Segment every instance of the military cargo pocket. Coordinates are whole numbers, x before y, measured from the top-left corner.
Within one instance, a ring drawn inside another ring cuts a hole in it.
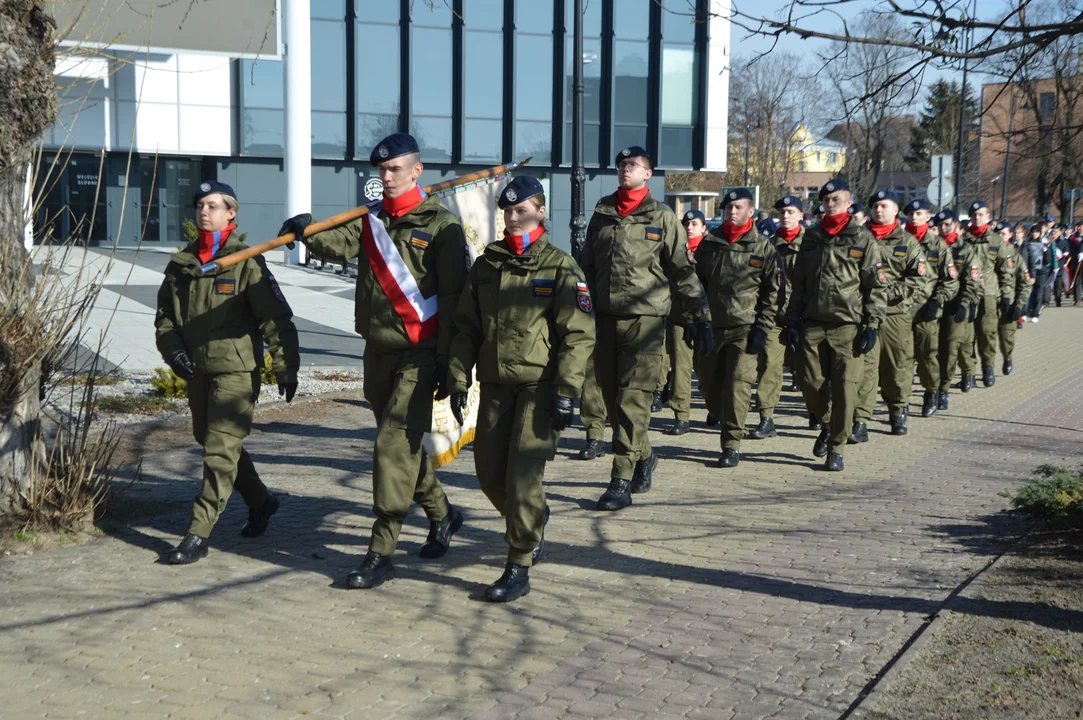
[[[391,427],[405,429],[414,432],[429,432],[432,428],[433,394],[427,377],[420,383],[416,373],[398,375],[385,411],[385,421]]]
[[[516,421],[519,426],[518,439],[518,452],[524,456],[547,461],[554,459],[559,438],[559,434],[553,430],[551,411],[548,406],[549,400],[541,398],[545,406],[539,405],[537,399],[530,399],[523,407],[521,415]]]

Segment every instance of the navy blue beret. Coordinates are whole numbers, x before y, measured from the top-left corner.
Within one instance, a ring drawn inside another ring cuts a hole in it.
[[[513,178],[503,190],[498,200],[498,207],[503,208],[520,203],[532,197],[544,194],[544,189],[542,185],[535,177],[527,175],[520,175]]]
[[[845,178],[838,177],[829,181],[820,189],[818,194],[821,201],[828,195],[837,191],[850,190],[850,187]]]
[[[725,194],[722,202],[724,207],[728,205],[731,202],[742,199],[747,199],[751,202],[753,202],[753,196],[751,192],[748,188],[741,187],[732,189]]]
[[[958,221],[958,217],[954,210],[947,208],[941,210],[935,217],[936,223],[941,223],[948,219]]]
[[[777,201],[774,206],[776,210],[780,211],[786,207],[794,207],[803,213],[803,204],[799,197],[792,195],[787,195]]]
[[[863,213],[868,214],[867,209],[862,203],[854,201],[848,209],[849,215],[854,215],[860,212]]]
[[[193,196],[192,204],[194,206],[204,197],[211,194],[220,194],[229,196],[237,200],[236,194],[231,186],[214,180],[206,180],[199,185]]]
[[[994,225],[994,230],[999,233],[1006,229],[1010,230],[1012,227],[1011,223],[1004,221],[999,221]]]
[[[696,209],[697,210],[690,210],[685,213],[682,218],[682,222],[686,223],[691,221],[697,219],[705,223],[706,221],[704,213],[700,210]]]
[[[413,153],[419,153],[419,147],[415,139],[407,133],[397,132],[386,137],[377,144],[370,154],[370,163],[375,166],[394,158]]]
[[[756,225],[757,230],[763,235],[767,236],[771,236],[777,231],[779,224],[775,219],[767,218],[757,222]]]
[[[868,203],[870,207],[883,200],[889,200],[895,203],[897,206],[901,204],[899,196],[896,192],[889,190],[881,189],[869,196]]]
[[[822,203],[821,205],[818,205],[815,212],[820,215],[824,215],[825,213],[825,209]]]
[[[928,199],[922,198],[915,199],[906,204],[904,211],[907,215],[916,211],[923,210],[931,211],[932,204]]]
[[[972,215],[979,209],[988,208],[988,205],[985,201],[979,200],[974,202],[970,205],[968,210],[968,214]]]
[[[631,146],[623,149],[616,155],[614,165],[617,166],[624,160],[632,158],[641,157],[647,161],[647,166],[653,169],[653,160],[649,154],[644,148],[637,146]]]

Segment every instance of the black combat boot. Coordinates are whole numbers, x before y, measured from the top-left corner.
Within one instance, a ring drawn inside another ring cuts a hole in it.
[[[949,407],[949,392],[941,390],[937,394],[937,410],[947,410]]]
[[[759,424],[754,428],[749,431],[748,436],[750,439],[759,440],[775,437],[778,435],[772,418],[761,416]]]
[[[827,426],[822,427],[813,447],[813,453],[815,457],[825,457],[828,453],[828,440],[830,431]]]
[[[587,439],[585,445],[578,455],[578,459],[583,460],[592,460],[605,455],[605,446],[602,440],[598,439]]]
[[[902,436],[907,434],[907,418],[908,412],[906,408],[903,408],[898,414],[890,418],[891,431],[891,435]]]
[[[658,462],[657,456],[652,449],[651,454],[648,458],[636,461],[632,480],[630,484],[630,492],[634,494],[646,493],[651,489],[653,472],[657,466]]]
[[[824,466],[825,470],[835,472],[842,471],[844,468],[844,464],[843,457],[837,453],[829,453]]]
[[[434,559],[442,557],[448,551],[452,537],[461,527],[464,519],[462,513],[454,507],[449,505],[449,512],[440,521],[430,521],[430,530],[426,541],[421,548],[419,552],[420,557],[427,559]]]
[[[718,462],[718,467],[723,468],[732,468],[737,466],[740,461],[740,456],[739,452],[731,448],[724,448],[721,453]]]
[[[545,517],[538,546],[532,551],[532,565],[537,565],[542,558],[544,553],[545,533],[545,528],[547,525],[551,514],[550,507],[546,504],[545,511]]]
[[[354,589],[369,589],[377,587],[382,584],[388,579],[394,576],[394,569],[390,557],[379,554],[370,550],[358,567],[347,576],[346,581],[347,588]]]
[[[665,435],[678,436],[687,433],[690,429],[690,424],[688,420],[674,420],[674,422],[663,431]]]
[[[630,488],[630,481],[624,479],[612,478],[609,487],[601,497],[598,502],[597,509],[603,511],[614,511],[622,509],[632,504]]]
[[[174,565],[191,564],[206,556],[208,552],[208,542],[206,538],[202,538],[191,533],[187,533],[177,547],[172,550],[167,557],[167,564]]]
[[[848,444],[855,444],[867,442],[869,441],[867,423],[861,421],[853,422],[851,434],[847,441]]]
[[[972,374],[965,374],[960,382],[960,389],[962,393],[967,393],[975,387],[975,376]]]
[[[937,391],[929,390],[925,390],[923,397],[923,401],[921,413],[922,417],[928,418],[934,415],[937,409]]]
[[[1013,359],[1010,356],[1004,360],[1002,367],[1002,371],[1005,376],[1010,375],[1014,368]]]
[[[995,375],[993,365],[987,365],[982,367],[982,381],[984,387],[992,387],[995,383]]]
[[[653,398],[651,408],[651,412],[654,413],[659,412],[664,409],[665,405],[663,401],[663,395],[662,391],[655,391],[653,394]]]
[[[808,420],[808,428],[811,430],[821,430],[823,426],[820,420],[813,413],[809,413]]]
[[[529,568],[522,566],[508,563],[504,573],[496,582],[488,587],[486,591],[486,598],[491,602],[510,602],[530,593],[529,574]]]
[[[277,511],[280,505],[280,501],[273,495],[269,495],[267,499],[259,508],[248,508],[248,519],[241,530],[241,535],[248,538],[257,537],[263,535],[267,529],[270,519]]]

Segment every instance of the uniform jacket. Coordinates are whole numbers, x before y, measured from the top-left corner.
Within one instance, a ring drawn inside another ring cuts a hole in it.
[[[355,329],[375,351],[396,351],[431,347],[436,353],[437,363],[446,364],[454,330],[453,317],[466,277],[467,252],[465,236],[459,219],[440,205],[437,196],[427,196],[417,207],[396,220],[387,215],[373,220],[382,222],[424,297],[438,299],[438,332],[416,344],[411,343],[403,323],[378,281],[367,259],[358,263],[355,303]],[[342,226],[314,234],[304,241],[312,251],[324,257],[345,261],[366,254],[362,233],[363,217]]]
[[[1037,277],[1040,275],[1048,272],[1048,268],[1044,265],[1044,248],[1043,243],[1039,240],[1029,240],[1023,244],[1023,253],[1025,257],[1027,268],[1033,277]]]
[[[476,364],[478,382],[514,385],[552,382],[557,395],[574,398],[580,397],[587,364],[594,348],[595,324],[590,294],[579,268],[570,256],[549,243],[547,235],[543,234],[521,255],[515,255],[502,241],[490,244],[472,268],[454,318],[457,332],[451,345],[449,373],[452,391],[465,391],[471,382],[471,370]]]
[[[686,319],[698,322],[709,320],[709,312],[702,288],[687,254],[684,231],[670,207],[654,200],[649,193],[635,211],[622,219],[617,211],[615,193],[600,199],[588,224],[581,262],[597,313],[622,316],[668,316],[671,306],[670,278],[672,279]]]
[[[887,282],[877,242],[868,230],[851,221],[839,234],[832,238],[818,225],[807,230],[794,265],[786,316],[788,326],[797,327],[803,322],[857,324],[877,328],[886,314],[885,286]]]
[[[1014,272],[1014,277],[1013,288],[1014,296],[1013,305],[1021,309],[1025,308],[1031,293],[1032,287],[1029,281],[1031,277],[1020,252],[1013,244],[1006,245],[1006,251],[1010,251],[1013,260]]]
[[[923,240],[918,241],[925,253],[927,270],[926,279],[930,289],[929,298],[937,301],[940,305],[936,318],[942,317],[944,306],[958,295],[959,287],[959,269],[955,266],[952,254],[946,242],[938,235],[927,231]],[[920,308],[914,307],[915,312]]]
[[[890,316],[902,314],[912,315],[923,306],[931,293],[932,287],[928,281],[929,271],[926,255],[920,243],[904,229],[900,222],[888,235],[877,241],[880,249],[880,256],[887,282],[885,290],[885,296],[887,304],[886,314]]]
[[[300,363],[298,338],[290,307],[262,257],[257,256],[214,274],[199,276],[198,247],[193,243],[173,255],[165,270],[163,282],[158,292],[155,322],[157,348],[167,362],[179,351],[186,351],[197,371],[208,374],[252,371],[262,366],[264,341],[268,344],[276,377],[280,383],[295,382]],[[238,239],[238,231],[234,229],[215,257],[219,258],[246,248]]]
[[[794,239],[788,242],[776,236],[773,241],[778,254],[778,264],[782,274],[778,298],[776,318],[776,327],[783,327],[786,323],[786,309],[790,292],[791,279],[793,275],[800,250],[806,231],[805,227],[801,227]]]
[[[776,325],[781,274],[778,264],[778,254],[771,240],[754,227],[731,244],[717,228],[702,239],[695,256],[696,273],[705,289],[710,309],[713,327],[723,329],[756,324],[767,333]]]
[[[950,311],[952,314],[959,305],[968,308],[981,302],[984,295],[982,261],[979,255],[978,247],[963,240],[962,234],[949,248],[951,252],[953,263],[957,270],[959,278],[959,288],[955,296],[950,303]],[[945,304],[945,317],[948,313],[949,306]]]
[[[975,247],[976,255],[981,262],[984,281],[984,296],[998,296],[1012,301],[1014,289],[1014,261],[1011,254],[1005,251],[1005,244],[1002,238],[990,227],[981,239],[973,235],[968,228],[960,239]]]

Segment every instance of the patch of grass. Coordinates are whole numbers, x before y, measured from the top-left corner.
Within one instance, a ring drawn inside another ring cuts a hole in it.
[[[187,396],[187,389],[186,381],[180,377],[170,368],[162,368],[160,367],[153,370],[151,380],[151,384],[155,391],[160,397],[169,398],[182,398]]]
[[[94,378],[95,385],[99,387],[113,386],[123,382],[121,378],[109,375],[96,375]],[[85,385],[90,378],[90,373],[82,373],[72,377],[67,382],[72,382],[80,386]]]
[[[35,538],[35,533],[23,530],[16,530],[13,534],[14,540],[21,542],[33,542]]]
[[[312,374],[316,380],[335,382],[357,382],[361,380],[360,375],[346,371],[323,371]]]
[[[1014,495],[1003,493],[1010,499],[1012,507],[1018,511],[1074,527],[1083,527],[1083,469],[1072,471],[1062,467],[1044,464],[1035,469],[1035,473]]]
[[[128,396],[118,395],[106,397],[96,398],[94,408],[96,412],[120,414],[153,414],[174,409],[174,403],[166,397],[151,395],[142,395]]]
[[[265,352],[263,360],[263,364],[260,369],[261,380],[263,385],[277,385],[277,380],[273,368],[273,362],[271,354],[269,352]]]

